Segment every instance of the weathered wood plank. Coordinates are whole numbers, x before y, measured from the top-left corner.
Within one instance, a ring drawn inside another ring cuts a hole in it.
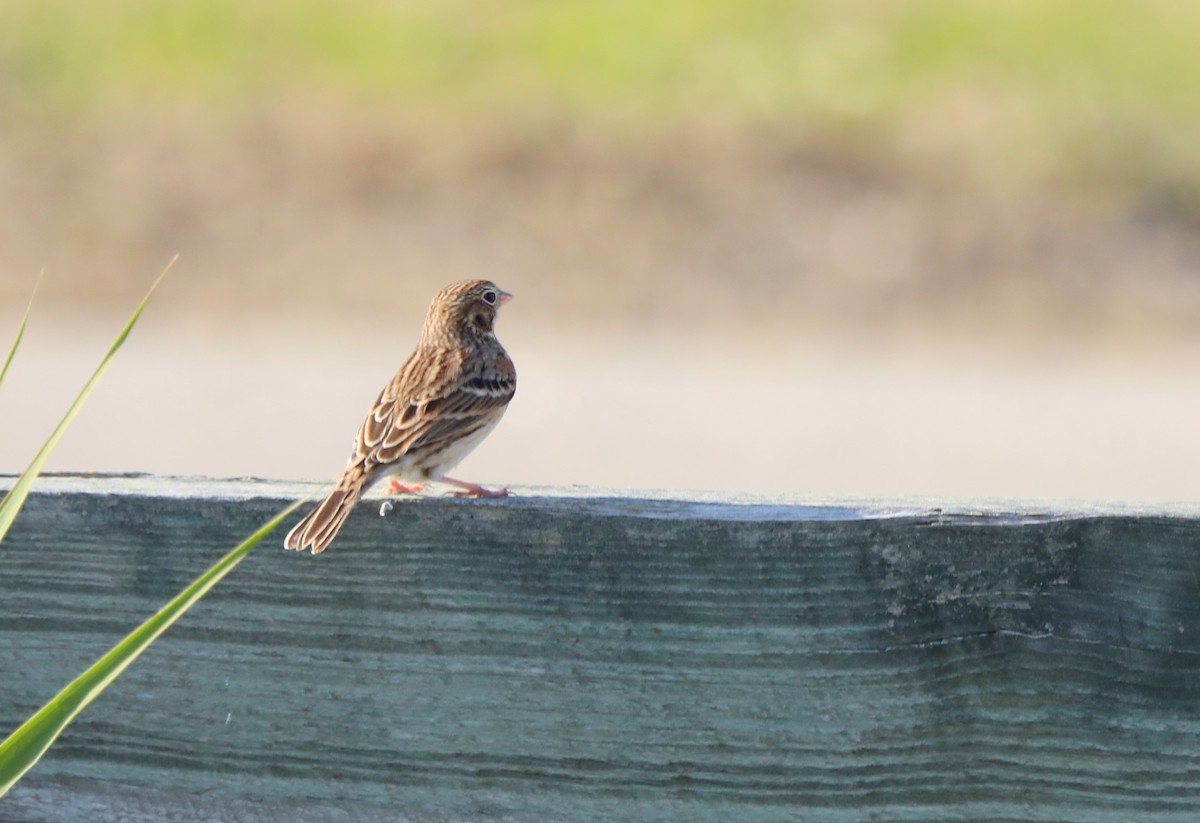
[[[88,710],[0,806],[3,821],[78,820],[939,820],[1195,820],[1200,804],[1200,521],[1190,509],[1063,516],[993,509],[988,515],[832,504],[816,507],[582,497],[542,493],[501,501],[400,501],[386,519],[364,504],[330,552],[314,559],[262,546]],[[0,728],[5,732],[280,506],[297,487],[265,483],[200,486],[182,480],[166,494],[162,481],[114,478],[74,481],[33,497],[0,553]]]

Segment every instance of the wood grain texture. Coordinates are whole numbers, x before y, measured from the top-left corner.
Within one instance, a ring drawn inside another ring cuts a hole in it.
[[[389,518],[363,503],[328,554],[288,555],[274,541],[259,548],[77,720],[48,755],[0,804],[0,820],[790,821],[795,820],[1196,820],[1200,805],[1200,520],[1181,515],[1046,517],[936,513],[865,517],[852,508],[729,507],[632,499],[559,499],[547,495],[499,501],[417,500],[397,503]],[[281,488],[262,483],[259,496],[237,499],[125,493],[122,479],[98,479],[92,492],[36,493],[0,551],[0,731],[7,733],[83,668],[282,505]]]

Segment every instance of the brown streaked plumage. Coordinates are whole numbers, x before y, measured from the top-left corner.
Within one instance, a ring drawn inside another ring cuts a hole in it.
[[[444,476],[497,425],[516,389],[515,367],[493,332],[498,307],[512,297],[489,281],[473,280],[451,284],[433,297],[417,347],[381,392],[358,431],[352,453],[338,483],[328,497],[287,534],[284,548],[319,553],[330,544],[357,500],[369,486],[387,478],[398,489],[404,489],[396,481],[441,481],[461,487],[459,496],[506,497],[507,490],[492,491]]]

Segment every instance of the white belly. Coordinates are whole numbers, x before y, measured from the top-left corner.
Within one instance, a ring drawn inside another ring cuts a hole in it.
[[[438,480],[455,467],[488,436],[498,424],[502,416],[502,412],[490,422],[469,435],[452,443],[436,456],[436,464],[427,468],[425,476],[431,480]]]
[[[492,432],[504,414],[502,409],[491,421],[470,434],[451,443],[444,449],[434,455],[424,454],[406,454],[394,463],[380,470],[372,479],[370,485],[393,479],[405,484],[416,484],[427,481],[437,481],[456,466]]]

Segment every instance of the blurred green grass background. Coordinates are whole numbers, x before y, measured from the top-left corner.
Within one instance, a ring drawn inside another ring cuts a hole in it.
[[[291,2],[212,0],[101,0],[82,6],[61,0],[6,0],[0,7],[0,97],[10,118],[103,116],[115,105],[181,102],[226,113],[267,105],[340,98],[462,128],[554,129],[566,122],[609,136],[716,126],[795,128],[828,139],[854,139],[860,152],[895,151],[907,140],[937,151],[963,136],[970,162],[1003,164],[1020,183],[1037,183],[1053,164],[1058,172],[1124,185],[1154,173],[1195,199],[1200,118],[1200,7],[1176,0],[1078,2],[1074,0],[819,2],[812,0],[551,2]]]
[[[134,0],[8,0],[0,5],[1,213],[8,214],[6,282],[44,266],[82,284],[69,294],[89,302],[138,292],[128,281],[182,250],[185,269],[215,271],[190,288],[201,306],[281,298],[282,304],[354,311],[354,291],[320,283],[332,265],[349,264],[369,284],[408,270],[426,292],[439,281],[506,263],[518,287],[555,278],[563,312],[582,299],[616,326],[635,309],[655,319],[727,308],[745,322],[807,313],[815,323],[920,326],[949,307],[972,314],[999,313],[1002,326],[1054,325],[1185,330],[1197,300],[1193,282],[1200,193],[1200,7],[1174,0],[821,2],[817,0],[526,2]],[[368,244],[396,226],[404,248]],[[689,282],[688,299],[676,306],[679,282]]]

